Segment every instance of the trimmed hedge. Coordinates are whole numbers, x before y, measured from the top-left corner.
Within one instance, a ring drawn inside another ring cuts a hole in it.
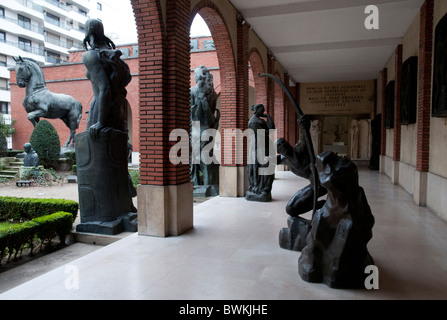
[[[50,161],[54,160],[58,160],[60,155],[60,140],[57,131],[51,123],[47,120],[41,119],[36,125],[30,137],[29,142],[33,148],[39,156],[39,160],[40,164],[45,166],[46,168]]]
[[[7,251],[9,253],[8,262],[14,253],[14,259],[17,259],[17,255],[22,253],[22,251],[26,245],[29,245],[32,255],[34,246],[34,241],[36,237],[40,239],[41,247],[46,240],[50,245],[52,240],[57,234],[62,244],[65,244],[65,237],[71,232],[73,223],[74,221],[73,214],[69,212],[57,212],[50,215],[35,218],[35,219],[18,224],[13,225],[9,228],[0,232],[0,260],[5,256]]]
[[[79,207],[79,203],[73,200],[57,199],[24,198],[12,197],[8,196],[0,197],[0,221],[27,221],[39,217],[52,214],[60,211],[72,213],[73,219],[77,219],[76,218]]]

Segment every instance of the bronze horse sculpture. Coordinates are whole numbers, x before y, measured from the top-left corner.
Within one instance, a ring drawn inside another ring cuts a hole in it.
[[[24,58],[20,57],[14,58],[16,65],[15,69],[16,75],[17,85],[22,88],[26,87],[26,95],[23,101],[23,106],[28,114],[27,118],[35,127],[41,117],[49,119],[61,119],[70,130],[70,134],[68,139],[63,146],[74,146],[74,136],[79,125],[82,115],[82,107],[81,103],[69,95],[56,93],[51,92],[46,86],[43,71],[37,62],[30,58]]]

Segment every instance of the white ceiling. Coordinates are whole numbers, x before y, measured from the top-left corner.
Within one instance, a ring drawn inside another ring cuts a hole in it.
[[[277,59],[282,64],[295,82],[316,82],[362,80],[376,79],[380,70],[384,67],[416,16],[425,0],[265,0],[230,0]],[[370,15],[364,11],[367,5],[377,5],[379,16],[379,30],[368,30],[365,26],[365,20]]]

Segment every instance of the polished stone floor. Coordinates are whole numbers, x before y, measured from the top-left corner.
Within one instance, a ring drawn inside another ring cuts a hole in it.
[[[269,203],[248,202],[243,198],[216,197],[194,207],[194,228],[182,236],[163,238],[141,236],[136,233],[66,264],[1,294],[0,299],[122,299],[137,300],[146,299],[169,300],[240,300],[343,299],[447,299],[447,224],[427,209],[416,206],[408,193],[401,188],[392,184],[389,178],[374,171],[360,169],[360,184],[364,189],[376,221],[368,248],[379,271],[379,289],[343,290],[332,289],[322,284],[307,283],[300,278],[297,271],[299,253],[282,249],[278,246],[278,232],[287,224],[287,215],[284,209],[287,202],[296,191],[307,185],[307,181],[297,177],[289,172],[278,172],[273,187],[273,201]]]

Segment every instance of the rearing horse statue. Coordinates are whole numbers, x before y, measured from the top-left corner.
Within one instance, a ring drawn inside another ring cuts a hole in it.
[[[30,58],[24,58],[20,57],[14,58],[16,65],[15,69],[16,73],[16,78],[18,86],[22,88],[26,87],[26,95],[23,101],[23,106],[28,114],[27,119],[35,126],[41,117],[51,119],[61,119],[70,130],[70,134],[68,139],[63,146],[74,146],[74,136],[79,125],[82,115],[82,107],[81,103],[69,95],[56,93],[51,92],[46,86],[43,71],[37,62]]]

